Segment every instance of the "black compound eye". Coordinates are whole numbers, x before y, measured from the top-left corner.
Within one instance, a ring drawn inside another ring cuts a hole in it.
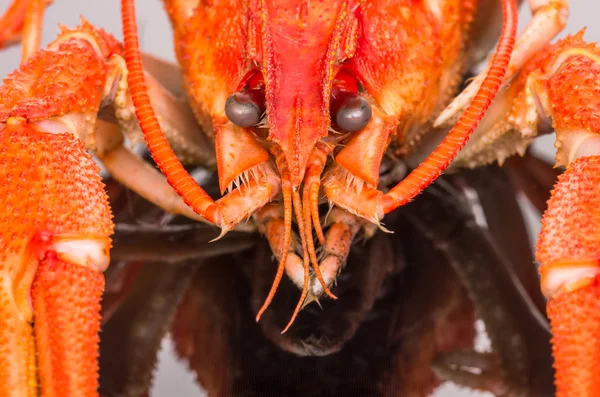
[[[259,98],[256,98],[256,96],[246,92],[236,92],[227,99],[225,106],[225,112],[228,119],[234,124],[241,127],[246,128],[254,126],[260,122],[264,110],[262,109],[263,105],[258,102]]]
[[[364,97],[354,94],[349,94],[343,98],[343,100],[335,115],[335,123],[342,130],[350,132],[354,132],[362,130],[369,122],[372,116],[372,110],[370,105]]]

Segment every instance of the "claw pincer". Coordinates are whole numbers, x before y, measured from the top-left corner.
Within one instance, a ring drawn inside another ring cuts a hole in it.
[[[40,131],[22,118],[10,118],[0,132],[0,176],[3,192],[0,196],[0,209],[2,224],[0,231],[0,393],[4,396],[37,395],[37,378],[44,396],[93,395],[97,394],[97,355],[100,300],[104,287],[102,271],[108,264],[109,237],[113,227],[107,199],[97,166],[79,141],[71,133],[57,134]]]
[[[597,373],[600,363],[600,280],[600,190],[598,186],[600,175],[600,156],[580,157],[569,165],[566,171],[560,178],[553,192],[544,217],[536,254],[541,264],[542,285],[544,292],[549,299],[547,310],[552,324],[557,393],[557,397],[596,396],[600,388],[600,378]]]
[[[103,272],[108,265],[113,228],[110,209],[99,169],[77,134],[92,130],[103,91],[107,67],[98,54],[111,51],[111,40],[102,40],[102,33],[85,24],[79,31],[63,31],[60,39],[49,49],[38,53],[5,79],[0,89],[0,236],[0,396],[98,396],[98,353],[100,318],[100,301],[104,288]]]
[[[537,248],[537,258],[541,265],[542,291],[548,299],[547,312],[551,322],[553,351],[555,360],[557,397],[578,397],[597,396],[600,392],[600,378],[597,373],[600,363],[600,262],[600,157],[596,143],[600,129],[597,115],[599,110],[597,96],[600,91],[600,53],[597,47],[583,42],[580,34],[569,37],[550,48],[555,51],[548,57],[548,76],[541,92],[545,102],[544,108],[551,117],[556,134],[557,165],[566,165],[566,171],[560,176],[548,202],[548,207],[544,215]]]

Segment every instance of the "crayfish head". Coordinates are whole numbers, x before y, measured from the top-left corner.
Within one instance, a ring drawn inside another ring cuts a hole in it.
[[[338,2],[309,4],[304,0],[285,1],[270,0],[261,3],[260,8],[252,10],[253,17],[247,21],[250,45],[245,49],[253,55],[243,71],[242,77],[225,104],[225,112],[229,121],[237,126],[254,130],[262,129],[259,139],[270,145],[276,145],[283,155],[293,188],[297,190],[303,182],[310,162],[310,157],[320,140],[348,143],[348,139],[363,130],[360,139],[353,139],[353,146],[369,147],[368,170],[354,173],[370,184],[376,183],[380,158],[388,145],[389,127],[384,135],[377,132],[375,138],[369,138],[371,129],[381,130],[381,122],[370,123],[376,99],[368,93],[361,81],[365,71],[372,75],[372,70],[359,67],[354,57],[359,44],[360,28],[358,5],[351,2]],[[339,158],[351,158],[356,164],[356,155]]]
[[[312,263],[322,288],[311,288],[306,302],[316,300],[323,290],[333,297],[327,288],[337,276],[344,254],[320,277],[317,252],[313,239],[313,228],[322,247],[325,243],[319,208],[324,190],[328,201],[352,214],[377,223],[381,217],[379,210],[372,210],[373,205],[362,206],[359,202],[366,193],[375,198],[380,196],[362,189],[363,185],[372,190],[377,189],[381,161],[397,125],[397,108],[404,103],[391,94],[397,84],[386,76],[397,74],[404,67],[397,42],[403,35],[371,37],[378,28],[367,17],[379,8],[353,0],[321,2],[301,0],[270,0],[245,2],[243,6],[234,1],[218,0],[212,8],[199,7],[191,22],[196,27],[193,35],[185,35],[181,59],[189,84],[189,93],[197,115],[209,115],[214,133],[221,193],[235,191],[219,203],[233,203],[244,208],[244,218],[253,213],[260,218],[260,211],[269,202],[279,200],[281,215],[280,242],[272,245],[273,251],[281,252],[279,270],[286,266],[286,272],[307,290],[308,262]],[[256,191],[276,178],[280,183],[257,199]],[[293,217],[296,221],[302,254],[296,255],[300,247],[293,248]],[[290,272],[286,264],[288,251],[297,256],[296,271]],[[348,249],[355,232],[345,235],[342,246]],[[223,214],[235,205],[223,205],[219,206]],[[228,15],[227,24],[213,15]],[[231,188],[237,186],[251,186],[255,190]],[[345,225],[354,231],[355,221]],[[253,175],[268,175],[269,178],[253,178]],[[393,106],[383,104],[393,98]],[[278,270],[275,288],[282,272]],[[345,188],[355,190],[345,195]]]
[[[341,2],[326,2],[310,4],[303,0],[284,1],[270,0],[249,8],[251,16],[246,22],[248,44],[244,51],[252,55],[243,63],[226,62],[235,71],[222,80],[230,80],[226,101],[220,95],[210,98],[211,102],[224,103],[224,107],[212,107],[211,116],[215,131],[221,188],[222,192],[240,172],[265,160],[263,152],[257,148],[258,144],[273,154],[272,148],[281,155],[289,176],[293,189],[298,190],[303,182],[310,156],[318,142],[329,135],[332,121],[330,109],[333,83],[346,57],[339,47],[347,35],[348,4]],[[238,128],[237,133],[228,135],[234,138],[226,142],[218,136],[226,128]],[[252,137],[257,145],[251,145]]]

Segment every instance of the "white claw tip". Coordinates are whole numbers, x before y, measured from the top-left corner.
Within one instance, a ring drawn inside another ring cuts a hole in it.
[[[96,239],[80,239],[62,238],[58,237],[52,245],[52,249],[56,251],[59,257],[68,262],[91,268],[100,272],[104,272],[107,268],[110,262],[110,239],[106,238]]]
[[[543,272],[542,285],[542,292],[546,298],[550,299],[558,295],[563,292],[571,291],[588,284],[588,281],[592,280],[600,274],[600,267],[597,262],[587,264],[574,264],[570,266],[553,266]]]
[[[221,233],[216,238],[209,241],[211,243],[219,240],[227,234],[231,229],[231,227],[227,226],[222,226],[221,229]]]

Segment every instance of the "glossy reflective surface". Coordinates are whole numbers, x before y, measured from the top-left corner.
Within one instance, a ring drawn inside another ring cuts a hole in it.
[[[113,263],[107,276],[101,351],[101,391],[108,396],[142,396],[148,393],[161,340],[170,331],[178,355],[195,374],[200,387],[213,396],[427,396],[445,379],[507,395],[547,396],[552,392],[549,334],[544,327],[543,306],[528,240],[512,186],[504,171],[492,167],[442,178],[415,201],[386,218],[386,226],[395,234],[377,233],[370,241],[357,241],[333,291],[340,299],[336,302],[326,299],[306,307],[290,330],[281,336],[300,292],[285,278],[270,308],[258,324],[253,320],[272,282],[276,267],[267,243],[255,235],[231,233],[217,243],[206,244],[217,232],[205,226],[191,225],[177,218],[170,223],[158,212],[115,185],[109,185],[118,224]],[[476,317],[484,320],[495,353],[491,354],[473,353]]]

